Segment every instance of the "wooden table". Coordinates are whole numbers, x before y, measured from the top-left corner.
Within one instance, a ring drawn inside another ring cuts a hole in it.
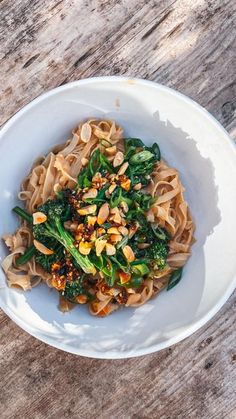
[[[1,61],[0,72],[1,87],[0,116],[2,124],[24,105],[43,92],[72,80],[99,75],[125,75],[150,79],[174,88],[193,98],[210,111],[224,126],[232,136],[236,139],[235,108],[235,51],[233,27],[235,16],[235,0],[13,0],[0,0],[0,16]],[[127,360],[107,361],[77,357],[52,348],[38,341],[18,328],[4,313],[0,311],[1,345],[0,418],[58,419],[69,418],[132,419],[223,418],[232,419],[236,417],[236,360],[235,333],[236,305],[235,292],[218,314],[209,323],[193,336],[170,348],[149,356]]]

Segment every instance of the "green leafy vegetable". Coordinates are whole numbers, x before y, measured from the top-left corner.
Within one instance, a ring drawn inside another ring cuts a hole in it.
[[[170,278],[167,287],[167,291],[168,291],[176,286],[180,281],[182,277],[183,268],[181,267],[172,272],[172,275],[171,273]]]
[[[161,157],[161,154],[160,149],[157,143],[155,143],[151,146],[153,147],[148,147],[147,149],[152,152],[155,156],[156,160],[160,161]]]
[[[108,257],[104,256],[104,258],[106,262],[105,266],[104,266],[102,271],[106,278],[105,277],[107,285],[111,287],[113,286],[117,277],[117,271],[114,264],[111,261]]]
[[[106,157],[101,153],[99,149],[96,149],[93,153],[90,159],[88,164],[79,174],[77,179],[79,188],[84,189],[82,188],[90,187],[92,184],[92,179],[95,174],[99,172],[103,175],[107,173],[114,173],[114,169],[113,167]]]
[[[128,236],[124,236],[122,240],[120,242],[119,241],[117,245],[117,249],[119,249],[125,246],[126,245],[127,245],[129,238]]]
[[[147,264],[148,262],[148,260],[146,259],[140,259],[136,260],[130,263],[131,267],[132,266],[143,264]]]
[[[143,142],[139,139],[126,138],[125,141],[125,160],[129,162],[127,173],[131,180],[132,185],[140,183],[144,186],[148,184],[148,177],[153,171],[155,163],[160,160],[161,156],[159,146],[155,143],[150,147],[145,146]]]
[[[132,146],[135,149],[139,147],[143,148],[144,146],[144,144],[141,139],[135,138],[125,138],[125,149],[126,151],[130,149]]]
[[[112,194],[109,204],[111,208],[113,208],[118,207],[121,203],[122,202],[126,202],[128,206],[131,206],[133,204],[133,200],[128,196],[128,193],[123,191],[122,188],[119,187],[118,186]]]
[[[138,288],[142,285],[144,278],[142,276],[138,275],[134,275],[136,274],[132,275],[132,277],[130,281],[123,284],[122,284],[118,282],[118,285],[121,286],[125,287],[126,288]]]
[[[160,240],[168,241],[170,238],[169,234],[163,229],[158,226],[154,226],[152,223],[151,226],[153,232],[156,237]]]
[[[137,148],[143,148],[144,146],[143,142],[139,139],[135,138],[127,138],[124,140],[125,144],[125,150],[126,160],[130,160],[128,159],[135,153]]]
[[[87,299],[90,300],[92,299],[92,296],[87,289],[86,284],[84,280],[86,279],[85,275],[83,275],[77,279],[73,281],[67,282],[66,285],[63,295],[64,298],[72,302],[75,302],[75,298],[80,295],[85,295],[89,298]]]
[[[102,256],[98,256],[92,251],[90,255],[90,259],[94,265],[103,275],[107,284],[111,287],[114,285],[117,279],[117,274],[118,270],[120,270],[124,272],[130,272],[130,266],[126,259],[124,257],[123,253],[119,250],[117,249],[116,255],[109,257],[104,254],[100,255]]]
[[[134,192],[131,193],[131,200],[134,204],[135,202],[136,209],[138,204],[142,211],[146,211],[153,205],[156,200],[156,198],[154,198],[150,195],[149,194],[145,194],[139,191],[139,192],[134,191]]]
[[[150,272],[150,270],[147,265],[143,263],[144,264],[137,264],[132,266],[132,271],[137,275],[143,276],[142,277]]]
[[[101,204],[107,201],[107,199],[105,193],[109,187],[109,183],[108,185],[106,185],[101,189],[99,190],[97,195],[96,198],[89,198],[85,200],[86,203],[97,204]]]
[[[29,214],[23,209],[18,206],[17,206],[12,209],[13,213],[14,212],[18,215],[23,219],[27,221],[28,223],[32,224],[33,218],[32,219],[32,215]]]
[[[16,266],[20,266],[23,265],[29,261],[34,255],[36,251],[35,247],[33,245],[29,247],[24,254],[21,255],[16,261]]]
[[[89,172],[88,168],[84,168],[80,173],[78,177],[78,185],[81,189],[86,187],[90,187],[92,183],[90,179],[89,178]]]
[[[124,257],[122,252],[119,250],[117,250],[116,255],[111,257],[111,259],[116,266],[116,269],[119,269],[126,273],[129,273],[130,271],[130,265]]]
[[[147,150],[143,150],[133,155],[129,160],[130,164],[135,165],[143,163],[147,161],[148,161],[154,157],[154,154]]]

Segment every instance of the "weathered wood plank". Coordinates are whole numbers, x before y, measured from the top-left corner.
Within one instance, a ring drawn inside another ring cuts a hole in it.
[[[0,103],[0,125],[20,108],[42,92],[71,80],[98,75],[118,74],[148,78],[175,88],[194,98],[216,116],[235,139],[236,135],[235,113],[236,105],[235,66],[235,0],[229,0],[110,0],[16,0],[12,2],[1,0],[0,5],[0,78],[1,82]],[[135,359],[112,361],[93,360],[74,356],[49,347],[26,334],[0,312],[0,370],[1,374],[0,395],[0,417],[4,419],[32,417],[37,419],[72,418],[166,419],[187,418],[199,419],[226,418],[232,419],[236,417],[236,350],[235,337],[236,302],[234,294],[214,319],[191,337],[171,348],[152,355]]]
[[[110,7],[95,7],[97,2],[93,1],[82,7],[81,2],[71,2],[70,8],[65,4],[62,14],[63,2],[49,2],[48,12],[44,14],[44,5],[40,1],[31,3],[33,15],[37,16],[37,23],[29,18],[24,27],[13,25],[12,37],[5,35],[4,52],[0,55],[7,57],[2,62],[0,73],[4,88],[1,103],[2,124],[10,114],[46,89],[70,80],[96,75],[119,74],[137,75],[161,82],[178,89],[191,96],[207,107],[223,122],[228,125],[232,122],[235,112],[234,51],[235,36],[232,30],[233,19],[230,19],[234,1],[220,1],[210,2],[210,7],[201,1],[194,2],[194,6],[189,7],[187,1],[157,1],[147,5],[144,1],[139,1],[139,7],[135,7],[135,2],[129,2],[129,7],[122,7],[109,1]],[[0,36],[6,32],[5,22],[18,22],[20,17],[29,6],[28,2],[24,0],[25,8],[6,9],[5,16],[3,13]],[[14,87],[16,73],[20,81],[17,92]],[[57,31],[51,30],[60,24],[60,40]],[[18,13],[13,20],[14,9]],[[192,75],[190,83],[188,74]],[[89,15],[89,31],[87,20]]]
[[[0,415],[4,418],[14,418],[31,416],[35,418],[45,418],[70,417],[107,419],[111,417],[118,418],[167,418],[171,419],[182,418],[233,418],[236,411],[235,395],[236,371],[235,323],[236,301],[234,296],[229,301],[214,319],[198,332],[181,343],[159,353],[134,359],[111,361],[96,360],[77,357],[52,348],[34,339],[20,329],[4,316],[0,316],[1,336],[0,348],[1,352],[0,365],[2,377]]]

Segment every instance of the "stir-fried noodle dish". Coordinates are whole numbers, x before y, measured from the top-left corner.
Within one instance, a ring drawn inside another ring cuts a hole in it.
[[[193,242],[194,226],[188,206],[183,195],[184,190],[177,170],[169,166],[161,157],[159,146],[155,143],[148,147],[138,138],[125,138],[121,127],[112,121],[91,119],[82,123],[72,131],[72,139],[54,148],[48,155],[38,158],[27,177],[22,182],[19,198],[24,204],[24,209],[19,206],[12,209],[19,216],[20,225],[16,232],[3,237],[10,253],[2,263],[10,287],[17,287],[26,291],[37,285],[42,281],[58,291],[60,299],[59,308],[66,312],[79,304],[88,304],[91,315],[105,316],[122,306],[127,307],[137,307],[142,305],[165,288],[169,290],[180,281],[183,267],[190,255],[190,249]]]

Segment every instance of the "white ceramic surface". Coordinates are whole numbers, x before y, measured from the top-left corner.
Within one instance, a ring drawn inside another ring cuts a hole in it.
[[[164,291],[155,299],[136,309],[122,309],[103,319],[90,316],[86,307],[79,307],[67,314],[63,314],[57,309],[58,299],[57,293],[42,285],[29,292],[23,293],[6,287],[4,274],[0,271],[0,304],[3,310],[22,328],[41,340],[66,351],[81,355],[100,358],[121,358],[146,354],[162,349],[190,335],[209,320],[220,308],[234,290],[236,283],[236,242],[234,238],[236,230],[235,210],[236,206],[236,157],[235,148],[222,126],[208,113],[192,100],[170,89],[152,82],[115,77],[84,80],[65,85],[40,96],[20,111],[5,125],[0,134],[0,202],[1,208],[0,235],[14,231],[17,225],[17,219],[11,212],[11,208],[18,203],[16,198],[21,179],[26,175],[34,159],[46,152],[54,145],[68,138],[73,127],[81,120],[91,117],[114,119],[124,127],[126,135],[139,137],[149,144],[156,140],[159,144],[163,155],[169,163],[178,169],[186,189],[186,194],[197,228],[193,253],[184,270],[183,278],[179,285],[169,292]],[[1,242],[0,255],[2,261],[7,252]]]

